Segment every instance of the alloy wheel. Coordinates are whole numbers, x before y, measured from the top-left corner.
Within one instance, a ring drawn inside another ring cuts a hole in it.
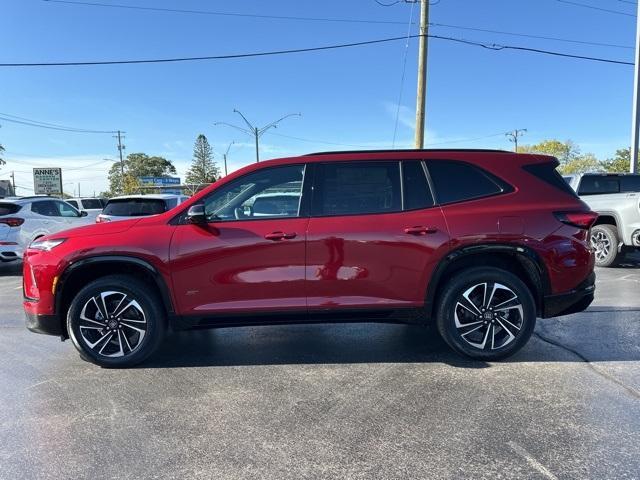
[[[79,316],[78,329],[82,340],[86,346],[98,355],[106,357],[123,357],[131,354],[139,348],[147,332],[147,319],[142,308],[136,299],[125,293],[116,291],[106,291],[91,297],[84,305]]]
[[[594,248],[597,261],[602,261],[606,259],[609,255],[611,250],[611,241],[605,233],[601,231],[598,231],[594,233],[593,232],[590,239],[592,247]]]
[[[524,323],[523,306],[517,294],[511,289],[503,284],[492,282],[484,282],[472,286],[462,293],[455,304],[454,311],[455,326],[460,337],[468,344],[475,348],[482,350],[495,350],[505,347],[515,340]]]

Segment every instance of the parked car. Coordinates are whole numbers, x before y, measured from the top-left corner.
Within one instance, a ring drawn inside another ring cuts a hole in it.
[[[26,197],[13,200],[4,199],[0,201],[0,261],[12,261],[21,259],[25,248],[34,240],[54,233],[90,223],[85,213],[80,212],[62,200],[40,196]]]
[[[186,196],[170,194],[155,194],[153,195],[131,195],[115,197],[108,200],[103,210],[96,218],[96,222],[99,223],[130,219],[132,217],[136,217],[156,215],[164,213],[174,208],[189,198]]]
[[[66,202],[72,205],[73,207],[82,212],[82,211],[87,212],[87,216],[91,219],[95,221],[98,214],[102,212],[106,204],[106,200],[102,198],[87,197],[83,197],[79,198],[77,197],[75,198],[66,199]]]
[[[514,354],[529,340],[537,319],[583,311],[593,300],[595,284],[594,259],[587,232],[597,217],[556,172],[556,158],[499,151],[415,150],[329,153],[268,161],[245,167],[210,186],[171,211],[148,217],[90,226],[49,236],[33,243],[25,255],[24,272],[25,311],[29,330],[70,338],[83,359],[105,366],[124,367],[143,361],[157,348],[168,328],[181,329],[300,322],[370,321],[421,324],[435,323],[444,340],[458,353],[489,362]],[[298,208],[256,213],[255,200],[276,193],[299,195]]]
[[[625,253],[640,249],[640,175],[624,174],[588,173],[577,175],[568,175],[564,178],[580,197],[591,209],[600,215],[591,230],[591,242],[595,252],[597,266],[605,267],[614,266],[624,258]]]

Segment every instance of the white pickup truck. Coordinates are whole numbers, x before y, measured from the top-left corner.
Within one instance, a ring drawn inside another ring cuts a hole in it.
[[[599,218],[591,230],[591,242],[594,248],[596,256],[596,265],[603,267],[612,266],[621,261],[625,253],[635,250],[640,248],[640,175],[624,174],[587,173],[576,175],[565,175],[564,178],[580,197],[591,209],[599,214]]]

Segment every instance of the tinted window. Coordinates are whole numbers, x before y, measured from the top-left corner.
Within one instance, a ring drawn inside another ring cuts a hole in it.
[[[404,209],[408,210],[426,208],[430,207],[434,205],[434,200],[429,187],[422,162],[416,161],[406,161],[402,163],[403,181],[404,203]]]
[[[102,213],[106,215],[134,217],[137,216],[144,216],[160,214],[165,212],[166,208],[164,200],[160,199],[117,199],[109,200]]]
[[[56,205],[55,201],[37,201],[33,202],[31,208],[32,212],[45,216],[55,217],[60,216],[60,211]]]
[[[573,189],[569,184],[573,178],[569,176],[562,177],[558,171],[556,170],[557,164],[556,162],[548,162],[539,164],[525,165],[523,169],[548,184],[572,196],[577,197],[577,195]]]
[[[436,193],[437,201],[442,204],[463,201],[497,194],[504,191],[504,187],[500,185],[484,171],[474,166],[460,162],[452,161],[429,161],[427,165],[434,187]]]
[[[359,162],[355,163],[332,163],[318,165],[316,177],[313,201],[313,214],[320,216],[395,212],[401,210],[401,196],[399,166],[398,162]]]
[[[0,216],[5,215],[11,215],[17,213],[21,208],[20,206],[12,203],[0,203]]]
[[[618,177],[612,176],[594,176],[586,175],[582,177],[578,191],[579,195],[588,195],[603,194],[620,193],[620,183]]]
[[[58,211],[58,216],[67,217],[78,217],[80,216],[79,212],[66,202],[58,201],[54,202],[56,208]]]
[[[83,199],[82,202],[82,208],[85,209],[101,209],[103,208],[103,204],[101,200],[99,199]],[[75,206],[76,206],[75,202],[71,204]],[[67,202],[70,203],[72,202]]]
[[[620,178],[621,190],[624,192],[640,192],[640,176],[634,175],[630,175],[628,176],[624,176]]]
[[[166,200],[165,201],[167,210],[169,210],[176,207],[178,203],[178,198],[171,198]]]
[[[262,219],[277,217],[299,217],[301,195],[305,168],[302,164],[281,167],[269,168],[248,174],[214,191],[205,201],[205,213],[210,221]]]
[[[78,206],[78,202],[74,200],[67,200],[66,202],[71,205],[75,208],[79,208]]]

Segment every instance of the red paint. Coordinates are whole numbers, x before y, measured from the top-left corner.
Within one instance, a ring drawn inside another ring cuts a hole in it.
[[[221,180],[171,211],[158,216],[120,222],[102,223],[55,234],[50,238],[67,238],[65,242],[50,252],[28,249],[25,255],[25,310],[43,315],[56,313],[52,287],[54,277],[62,275],[68,266],[80,260],[101,255],[131,256],[146,261],[155,268],[168,288],[176,313],[185,315],[236,312],[297,310],[319,310],[339,307],[422,306],[432,273],[448,254],[465,246],[503,244],[526,247],[537,253],[547,270],[552,294],[566,292],[576,287],[593,271],[594,259],[587,242],[587,230],[580,227],[591,214],[581,201],[545,183],[522,169],[523,164],[551,161],[549,157],[486,152],[435,152],[347,153],[274,160],[250,165]],[[491,172],[515,187],[513,192],[476,200],[412,211],[369,215],[272,219],[213,223],[207,225],[177,224],[171,220],[214,190],[243,175],[267,166],[351,160],[406,160],[411,159],[443,159],[469,162]],[[570,222],[560,222],[555,212],[584,212],[569,215]]]

